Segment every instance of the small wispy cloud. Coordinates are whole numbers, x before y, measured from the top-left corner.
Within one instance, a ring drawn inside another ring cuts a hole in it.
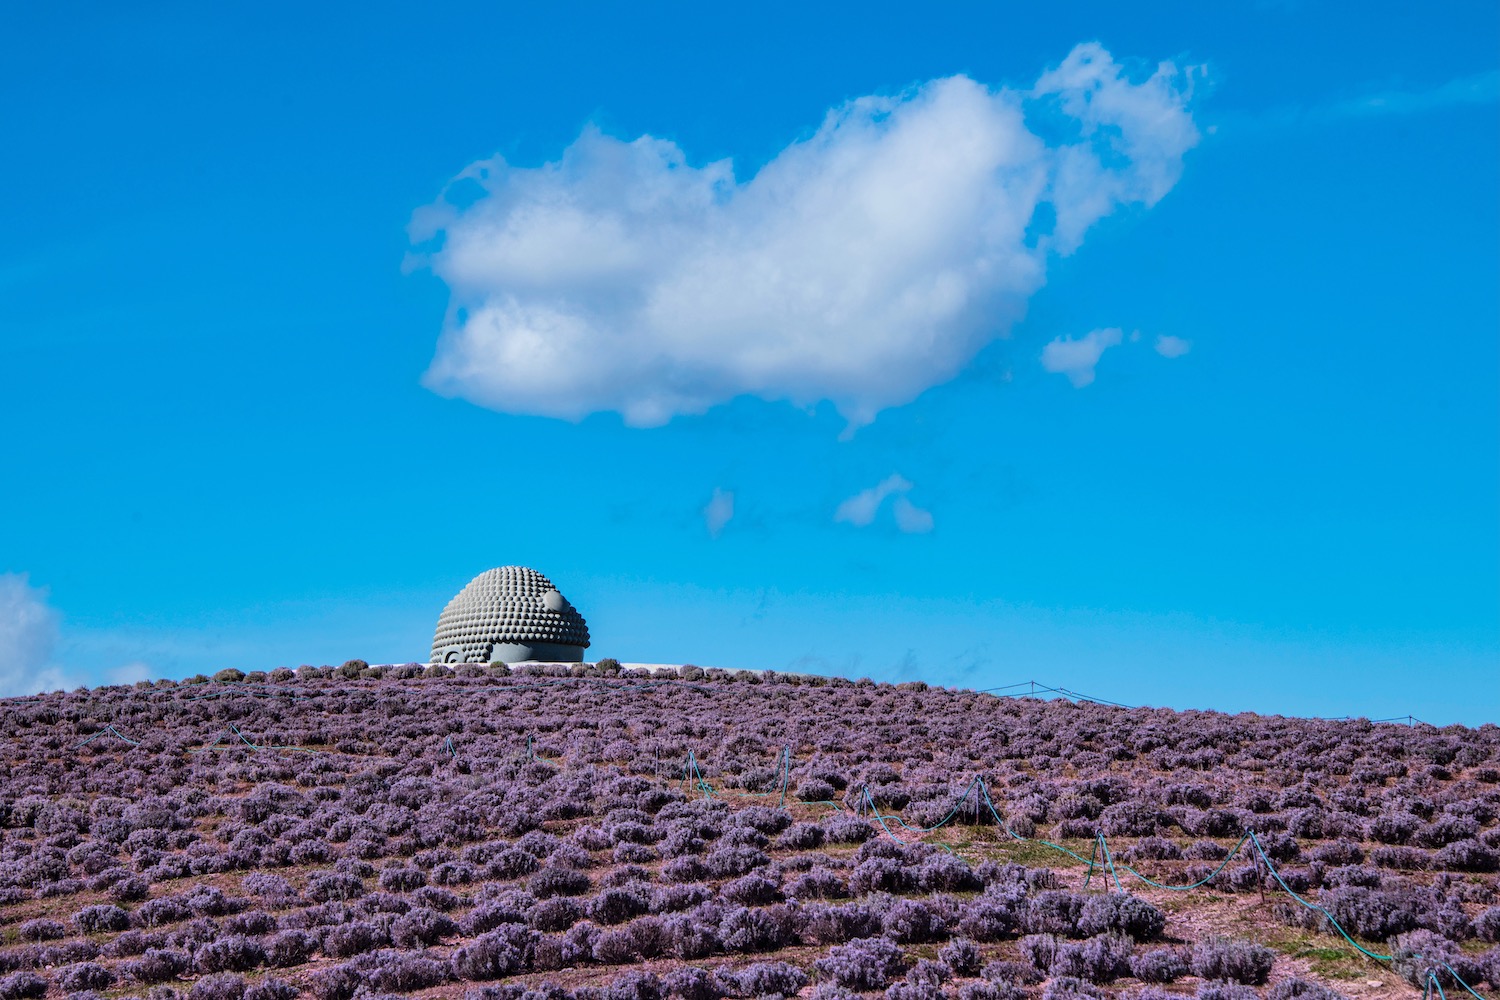
[[[1349,119],[1415,115],[1448,109],[1485,106],[1500,103],[1500,71],[1488,71],[1456,78],[1433,87],[1412,89],[1392,88],[1368,91],[1353,97],[1335,98],[1312,104],[1275,107],[1247,114],[1220,115],[1218,122],[1206,128],[1211,134],[1250,136],[1282,129]]]
[[[1500,101],[1500,71],[1489,71],[1453,79],[1436,87],[1419,90],[1392,89],[1330,104],[1321,110],[1325,114],[1350,116],[1415,114],[1456,106],[1493,104]]]
[[[1095,369],[1105,350],[1121,343],[1123,338],[1121,328],[1107,328],[1094,330],[1080,338],[1059,336],[1044,346],[1040,359],[1043,368],[1048,372],[1065,375],[1076,389],[1084,387],[1095,381]]]
[[[859,492],[840,503],[834,514],[834,521],[864,527],[873,523],[885,501],[894,495],[893,514],[897,528],[904,533],[927,533],[934,528],[934,519],[930,512],[914,505],[905,494],[915,487],[913,483],[897,472],[873,486]]]
[[[701,511],[710,537],[717,539],[727,524],[734,516],[734,504],[735,496],[733,492],[716,487],[709,501]]]
[[[1154,344],[1154,350],[1161,356],[1171,359],[1181,357],[1190,351],[1192,344],[1190,340],[1170,335],[1157,335]]]

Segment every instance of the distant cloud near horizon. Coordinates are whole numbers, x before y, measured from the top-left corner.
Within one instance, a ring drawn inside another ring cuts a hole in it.
[[[5,697],[71,689],[85,683],[117,685],[130,684],[159,676],[150,664],[140,659],[133,659],[116,666],[86,672],[68,668],[57,662],[56,656],[61,640],[62,615],[50,602],[47,588],[32,586],[27,573],[0,573],[0,697]]]
[[[989,342],[1008,333],[1044,281],[1048,256],[1074,252],[1092,225],[1127,204],[1154,205],[1174,186],[1199,135],[1188,108],[1197,71],[1162,63],[1146,74],[1129,73],[1097,42],[1080,45],[1027,90],[989,87],[964,76],[933,80],[896,95],[863,97],[830,110],[815,133],[786,147],[752,177],[740,181],[728,159],[695,167],[676,144],[648,136],[625,142],[589,126],[555,163],[517,168],[497,157],[475,163],[458,175],[439,202],[413,214],[414,263],[430,267],[452,291],[448,319],[423,383],[434,391],[505,412],[578,420],[593,412],[615,411],[631,426],[652,427],[745,394],[807,406],[830,400],[853,428],[953,377]]]
[[[68,687],[62,672],[50,661],[58,640],[60,615],[48,604],[46,589],[31,586],[27,574],[0,573],[0,696],[12,696]]]

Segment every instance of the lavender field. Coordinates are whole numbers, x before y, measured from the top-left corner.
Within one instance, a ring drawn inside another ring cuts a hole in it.
[[[684,668],[645,676],[586,668],[524,674],[495,666],[369,668],[356,660],[346,666],[74,692],[0,701],[0,998],[130,996],[164,1000],[342,1000],[380,996],[613,1000],[887,996],[890,1000],[1196,996],[1211,1000],[1496,994],[1500,968],[1500,729],[1385,725],[1006,699],[960,690]]]

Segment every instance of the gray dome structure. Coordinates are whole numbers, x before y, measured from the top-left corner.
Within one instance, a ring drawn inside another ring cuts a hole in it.
[[[536,661],[582,662],[584,651],[590,643],[587,625],[581,614],[560,594],[548,578],[528,567],[504,566],[479,574],[446,605],[439,619],[432,646],[431,663]]]

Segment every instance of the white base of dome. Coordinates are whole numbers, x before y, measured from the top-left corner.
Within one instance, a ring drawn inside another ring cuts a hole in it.
[[[491,660],[505,663],[535,661],[566,663],[580,663],[584,661],[585,646],[538,642],[526,644],[505,643],[495,645],[491,652]]]
[[[452,664],[459,663],[481,663],[498,662],[511,663],[526,662],[579,663],[584,661],[585,646],[542,642],[527,643],[505,643],[465,645],[451,645],[435,652],[432,662]]]

